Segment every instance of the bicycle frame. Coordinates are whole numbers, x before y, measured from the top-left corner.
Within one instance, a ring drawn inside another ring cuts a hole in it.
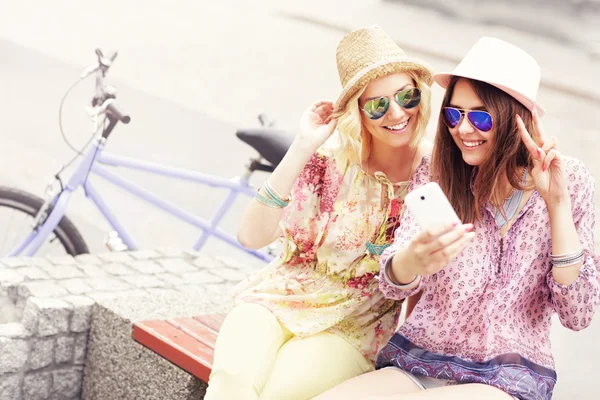
[[[78,187],[83,187],[87,196],[96,206],[131,251],[139,248],[135,241],[120,222],[88,178],[90,174],[94,174],[150,204],[202,230],[202,234],[192,248],[199,251],[211,235],[264,261],[271,261],[273,257],[260,251],[248,249],[242,246],[235,237],[220,229],[218,225],[239,194],[253,197],[256,193],[256,189],[249,185],[248,177],[242,177],[230,180],[189,170],[167,166],[161,164],[132,159],[104,152],[105,138],[96,138],[85,153],[79,165],[70,178],[65,188],[52,200],[53,208],[43,224],[33,231],[14,249],[10,252],[8,256],[32,256],[50,235],[63,217],[72,194]],[[115,174],[99,164],[121,167],[193,182],[210,186],[229,189],[229,193],[224,202],[209,222],[138,186],[134,183]]]

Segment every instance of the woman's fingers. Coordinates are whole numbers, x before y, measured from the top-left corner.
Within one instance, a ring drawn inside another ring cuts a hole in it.
[[[518,114],[516,118],[518,130],[520,134],[522,140],[528,150],[533,158],[541,161],[540,157],[541,157],[539,148],[529,133],[522,120]]]
[[[559,147],[558,146],[558,142],[556,137],[554,136],[552,136],[543,144],[542,149],[543,151],[548,152],[550,149]]]
[[[443,261],[443,255],[449,254],[454,249],[453,245],[461,241],[468,232],[472,231],[474,225],[470,224],[459,224],[459,225],[447,227],[441,227],[434,230],[424,232],[422,240],[414,246],[413,250],[417,260],[418,260],[424,273],[428,274],[435,270],[444,266],[448,263]]]
[[[411,245],[414,256],[419,263],[424,274],[430,274],[444,267],[448,262],[448,257],[455,258],[456,249],[462,250],[464,243],[468,242],[472,236],[469,232],[473,231],[473,224],[461,224],[458,222],[422,231],[414,238]],[[465,242],[466,236],[470,238]]]
[[[424,245],[429,244],[431,240],[452,230],[461,223],[458,220],[457,222],[451,224],[443,225],[430,229],[421,231],[415,238],[414,241],[420,244]]]
[[[440,250],[433,254],[434,260],[433,264],[438,266],[437,270],[442,268],[451,262],[463,251],[465,246],[475,237],[475,232],[468,232],[457,240]]]
[[[329,116],[333,113],[333,108],[326,105],[320,105],[315,111],[319,116],[323,118],[327,118]]]
[[[333,108],[326,105],[322,105],[315,110],[313,111],[316,116],[318,119],[317,123],[322,124],[326,124],[330,122],[332,114],[333,114]]]
[[[320,100],[313,103],[310,108],[310,111],[315,111],[320,107],[326,105],[330,105],[333,109],[333,102],[329,100]]]
[[[455,258],[462,252],[467,244],[476,236],[475,232],[469,232],[447,248],[447,253],[449,258],[448,262],[452,261]]]
[[[547,154],[543,162],[542,167],[542,171],[544,171],[549,167],[553,160],[557,158],[559,154],[557,150],[555,149],[551,149]]]
[[[429,254],[433,254],[446,248],[462,238],[466,233],[470,232],[473,228],[473,224],[461,224],[453,229],[439,236],[426,245],[424,247],[424,251]]]
[[[546,139],[544,129],[538,112],[536,107],[534,106],[532,110],[532,118],[534,126],[535,129],[538,135],[538,136],[542,143],[546,142]]]

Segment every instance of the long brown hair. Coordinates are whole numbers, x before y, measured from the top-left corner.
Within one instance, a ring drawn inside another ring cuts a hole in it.
[[[523,166],[531,170],[533,165],[527,149],[523,143],[516,122],[516,114],[520,115],[527,129],[538,144],[537,135],[534,129],[531,113],[525,106],[503,91],[484,82],[463,78],[453,77],[444,96],[442,107],[449,106],[455,86],[460,79],[466,80],[492,116],[495,134],[489,155],[483,165],[473,167],[464,162],[461,152],[444,122],[442,111],[439,118],[432,156],[432,176],[446,194],[461,220],[465,223],[480,220],[483,206],[489,200],[495,205],[502,204],[504,200],[501,196],[499,183],[505,173],[512,186],[518,189],[526,189],[522,183]]]

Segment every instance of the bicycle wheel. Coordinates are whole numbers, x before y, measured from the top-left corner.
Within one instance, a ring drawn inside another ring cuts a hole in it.
[[[43,199],[29,193],[13,188],[0,186],[0,254],[5,255],[19,244],[31,231],[33,222],[38,212],[44,203]],[[87,245],[78,230],[67,217],[64,215],[44,245],[38,250],[37,255],[76,255],[89,252]],[[3,229],[7,232],[2,233]]]

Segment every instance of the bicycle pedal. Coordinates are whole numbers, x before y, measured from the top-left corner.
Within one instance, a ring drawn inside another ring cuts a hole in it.
[[[107,248],[111,251],[117,252],[126,251],[128,250],[128,246],[125,244],[116,231],[112,231],[107,233],[104,239],[104,243]]]

